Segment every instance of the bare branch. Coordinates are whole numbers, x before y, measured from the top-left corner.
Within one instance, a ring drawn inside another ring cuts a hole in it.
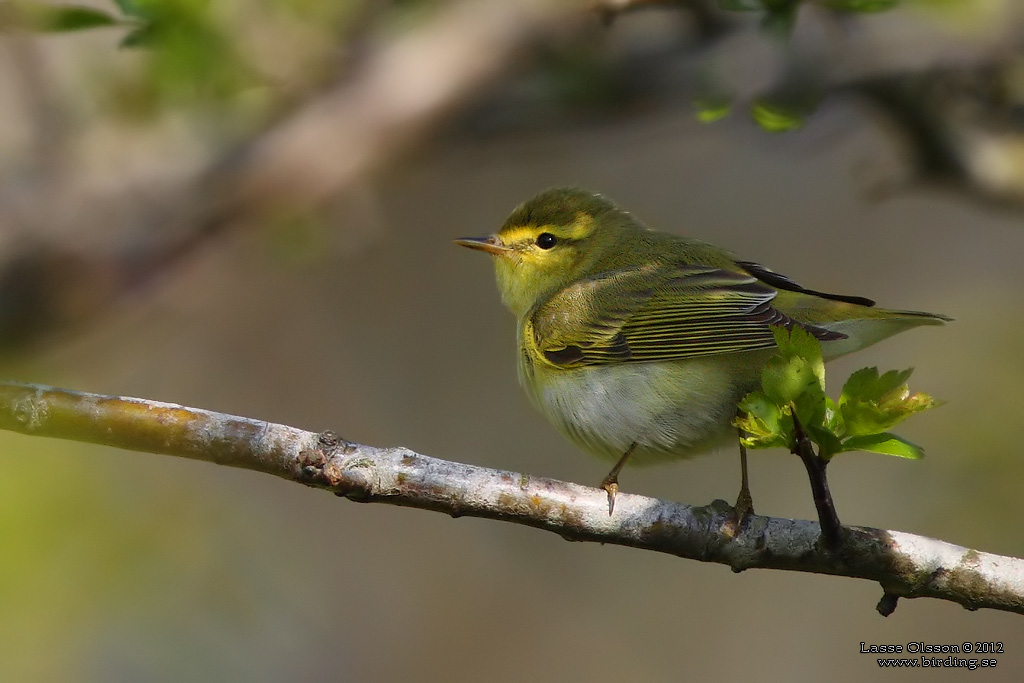
[[[897,598],[933,597],[957,602],[969,609],[992,608],[1024,614],[1024,560],[980,552],[937,540],[896,531],[844,526],[841,543],[832,551],[819,544],[820,526],[815,522],[750,515],[737,533],[733,508],[721,500],[699,507],[620,492],[613,516],[609,514],[604,490],[555,480],[435,459],[403,448],[379,448],[346,442],[330,433],[317,434],[282,425],[149,400],[84,393],[42,386],[3,381],[0,385],[0,428],[27,434],[69,439],[213,462],[268,473],[363,502],[377,502],[512,522],[555,532],[569,540],[607,543],[669,553],[680,557],[729,565],[736,571],[761,568],[820,573],[879,581],[884,591],[877,609],[886,615],[895,609]]]

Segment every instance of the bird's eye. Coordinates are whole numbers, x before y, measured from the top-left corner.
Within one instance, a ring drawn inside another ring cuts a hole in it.
[[[558,240],[553,234],[545,232],[537,236],[536,245],[540,248],[546,250],[553,248],[557,244]]]

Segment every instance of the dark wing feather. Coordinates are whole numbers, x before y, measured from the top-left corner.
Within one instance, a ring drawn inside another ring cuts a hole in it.
[[[662,361],[771,348],[776,344],[770,326],[799,324],[770,305],[777,291],[749,273],[686,264],[656,265],[599,274],[564,288],[538,307],[531,315],[529,328],[538,351],[554,366],[573,367],[621,362]],[[812,325],[801,325],[821,341],[843,339],[845,335]]]
[[[761,281],[775,288],[807,294],[827,299],[870,307],[875,305],[874,301],[864,297],[845,295],[831,294],[805,288],[786,276],[775,272],[755,262],[737,261],[737,265]]]

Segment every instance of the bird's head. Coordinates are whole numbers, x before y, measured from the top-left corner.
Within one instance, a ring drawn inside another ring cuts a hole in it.
[[[597,272],[620,250],[629,251],[629,236],[644,230],[631,216],[600,194],[573,188],[553,188],[537,195],[516,208],[496,234],[485,237],[457,239],[456,244],[490,253],[494,258],[496,279],[504,304],[518,317],[522,317],[546,295]]]

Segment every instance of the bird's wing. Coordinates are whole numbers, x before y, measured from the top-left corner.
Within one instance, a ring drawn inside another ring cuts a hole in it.
[[[843,334],[812,325],[800,324],[772,306],[777,290],[748,273],[688,264],[650,265],[599,274],[568,286],[537,307],[530,316],[527,331],[538,352],[552,365],[564,368],[622,362],[663,361],[772,348],[776,345],[770,326],[799,324],[821,341],[846,338]]]

